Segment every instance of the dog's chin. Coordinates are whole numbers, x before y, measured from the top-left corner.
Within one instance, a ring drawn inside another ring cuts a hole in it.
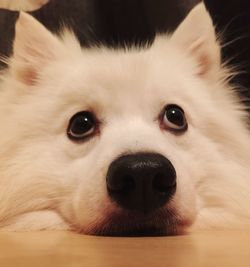
[[[145,214],[141,213],[122,210],[111,213],[103,219],[98,223],[94,224],[88,229],[80,230],[80,232],[86,234],[91,235],[102,236],[125,237],[166,236],[176,235],[180,235],[185,234],[188,228],[191,224],[190,220],[182,218],[175,212],[162,209],[157,211],[150,214]]]

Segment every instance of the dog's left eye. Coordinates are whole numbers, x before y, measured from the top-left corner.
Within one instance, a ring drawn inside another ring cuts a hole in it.
[[[164,112],[163,123],[164,127],[173,131],[179,132],[183,132],[187,130],[188,126],[184,111],[183,110],[183,109],[176,105],[171,104],[171,105],[166,106]]]
[[[94,116],[91,112],[83,111],[85,112],[80,112],[74,115],[71,119],[68,128],[67,133],[69,138],[73,140],[78,141],[82,140],[91,136],[96,132],[97,124]]]

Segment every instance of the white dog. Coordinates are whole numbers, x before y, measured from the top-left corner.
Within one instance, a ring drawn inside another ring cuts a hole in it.
[[[31,16],[22,13],[17,23],[13,57],[8,61],[9,69],[1,75],[0,112],[1,129],[0,136],[0,225],[2,230],[16,230],[69,229],[87,234],[114,235],[159,235],[184,233],[190,229],[217,227],[242,227],[250,224],[250,140],[247,125],[247,114],[236,93],[228,84],[229,72],[220,62],[220,49],[211,20],[202,3],[195,7],[173,35],[158,36],[150,48],[107,49],[103,47],[82,49],[73,34],[66,30],[60,38],[53,35]]]
[[[37,9],[38,9],[42,6],[46,4],[49,0],[0,0],[0,8],[3,8],[13,10],[20,10],[31,11]]]

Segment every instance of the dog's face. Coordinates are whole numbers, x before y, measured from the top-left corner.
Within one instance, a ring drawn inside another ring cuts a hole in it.
[[[65,33],[61,40],[53,36],[37,22],[27,15],[22,14],[17,25],[14,54],[2,84],[6,87],[1,96],[1,121],[6,130],[0,134],[1,146],[1,188],[5,187],[3,194],[5,208],[2,213],[5,218],[23,213],[48,209],[56,211],[75,229],[90,234],[122,235],[143,234],[174,234],[183,233],[204,211],[203,218],[215,202],[223,204],[224,200],[218,189],[227,175],[222,167],[231,155],[227,146],[231,141],[231,121],[243,128],[231,96],[221,82],[220,55],[212,24],[203,6],[197,6],[172,36],[158,37],[152,47],[147,49],[110,50],[99,48],[83,51],[71,34]],[[205,188],[209,191],[205,194],[201,193]],[[224,122],[226,117],[230,117],[227,123]]]

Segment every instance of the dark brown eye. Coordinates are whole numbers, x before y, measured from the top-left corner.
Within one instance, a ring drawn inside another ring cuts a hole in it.
[[[165,127],[171,130],[179,132],[183,132],[187,130],[188,126],[184,111],[183,110],[183,109],[176,105],[172,104],[167,106],[166,105],[164,113],[163,122],[164,127]]]
[[[89,137],[95,133],[97,128],[97,123],[95,119],[95,117],[91,112],[85,111],[84,112],[80,112],[74,115],[70,120],[67,132],[69,138],[75,141],[79,141],[83,140],[88,137]]]

